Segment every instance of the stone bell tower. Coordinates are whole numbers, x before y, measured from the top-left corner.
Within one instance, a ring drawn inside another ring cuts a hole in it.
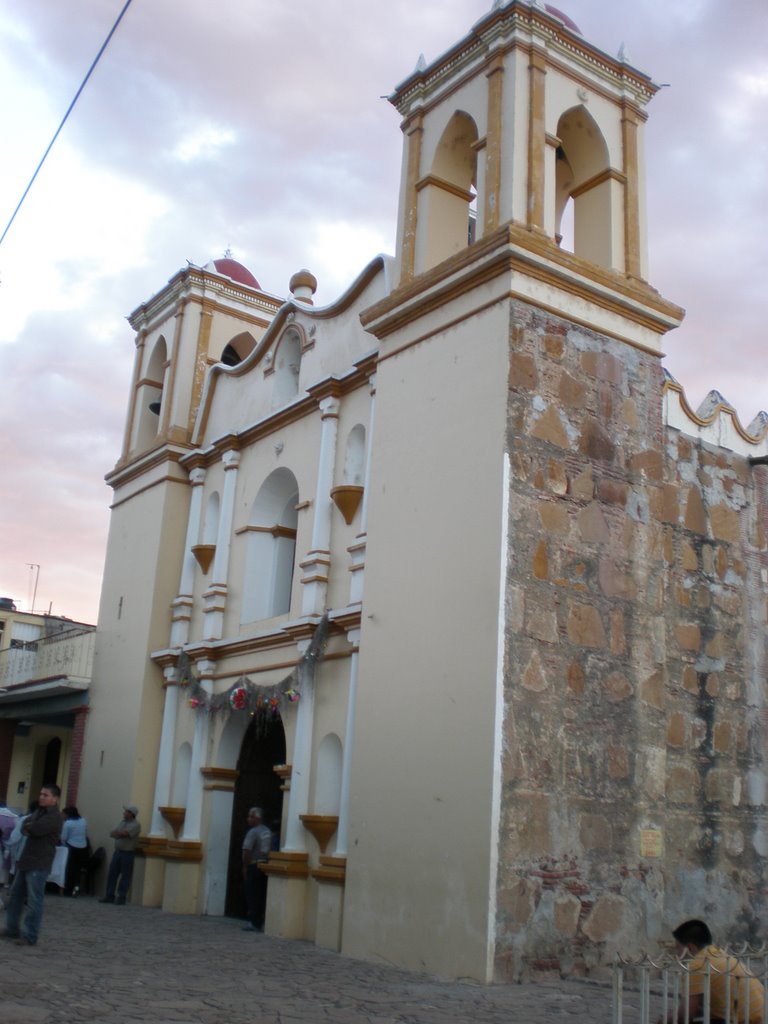
[[[549,305],[657,352],[661,335],[679,323],[679,313],[645,285],[648,276],[642,140],[647,104],[657,90],[650,78],[620,58],[610,57],[584,39],[575,23],[555,8],[538,0],[496,0],[490,12],[475,25],[468,36],[427,68],[422,59],[414,72],[396,89],[390,100],[403,117],[404,147],[397,244],[401,288],[459,256],[468,259],[471,243],[482,243],[485,251],[503,238],[512,244],[518,289],[537,302],[545,288]],[[572,253],[562,236],[564,217],[573,221]]]
[[[423,61],[390,97],[403,119],[404,144],[394,290],[362,314],[362,323],[378,340],[377,435],[387,439],[373,454],[370,495],[356,751],[356,788],[351,828],[376,851],[361,878],[349,864],[344,948],[397,949],[436,970],[507,980],[542,962],[579,970],[608,956],[608,943],[631,944],[646,926],[643,893],[615,901],[624,871],[640,870],[641,836],[664,830],[664,700],[665,658],[664,463],[662,339],[684,314],[648,284],[642,141],[647,105],[657,89],[647,75],[590,44],[567,17],[543,2],[498,0],[461,41],[427,67]],[[366,787],[365,764],[386,762],[395,802],[379,809],[375,838],[365,815],[377,801],[376,778]],[[409,863],[381,837],[400,835],[403,821],[416,822],[419,856]],[[411,919],[405,946],[390,908],[420,904],[432,909]],[[430,808],[413,790],[414,763]],[[399,756],[394,764],[385,743],[396,734]]]

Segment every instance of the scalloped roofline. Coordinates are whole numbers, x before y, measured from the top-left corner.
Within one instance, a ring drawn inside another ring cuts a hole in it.
[[[664,381],[662,390],[664,423],[668,426],[695,437],[713,446],[725,448],[748,458],[753,458],[768,454],[768,413],[762,411],[757,414],[747,427],[743,426],[737,412],[722,394],[715,390],[710,391],[698,408],[694,410],[688,401],[683,386],[664,368]]]

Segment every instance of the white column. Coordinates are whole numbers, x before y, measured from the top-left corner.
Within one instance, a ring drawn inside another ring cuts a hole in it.
[[[203,779],[200,769],[206,765],[210,731],[210,711],[196,711],[195,728],[187,788],[186,811],[181,839],[185,841],[200,841],[203,797]],[[213,662],[202,662],[197,665],[200,673],[200,685],[209,695],[212,691],[212,677],[214,669]]]
[[[224,614],[226,603],[229,559],[233,530],[233,521],[238,467],[240,460],[240,454],[237,450],[229,449],[222,457],[225,474],[211,584],[205,594],[204,629],[204,639],[219,639],[223,636]]]
[[[360,629],[348,631],[347,638],[354,648],[351,657],[345,738],[343,751],[339,819],[336,832],[336,844],[334,856],[346,856],[348,851],[348,827],[351,772],[358,679]]]
[[[165,669],[166,687],[161,736],[156,775],[150,836],[165,836],[164,820],[158,808],[170,805],[172,770],[175,753],[176,722],[179,697],[179,688],[176,684],[176,670],[174,665]]]
[[[300,696],[298,704],[290,784],[284,850],[288,852],[306,852],[306,833],[299,816],[308,813],[309,791],[313,734],[315,693],[314,664],[311,660],[300,666],[299,688]],[[298,647],[302,656],[309,645],[309,641],[303,641]]]
[[[189,625],[193,601],[194,581],[197,564],[191,549],[197,543],[202,513],[203,484],[205,479],[205,468],[194,468],[189,475],[192,490],[178,594],[172,605],[173,619],[171,634],[171,647],[183,646],[189,639]]]
[[[325,609],[330,558],[331,519],[332,505],[330,494],[333,483],[338,426],[339,400],[332,397],[326,397],[320,401],[321,425],[321,436],[315,499],[311,549],[300,566],[304,570],[302,581],[304,588],[302,602],[302,613],[306,615],[321,614]]]
[[[354,543],[347,549],[351,557],[350,574],[351,572],[349,605],[362,604],[364,584],[364,573],[367,538],[367,525],[369,501],[371,482],[371,468],[375,422],[376,376],[370,378],[369,385],[371,397],[368,429],[367,434],[367,448],[363,498],[360,521],[360,531],[357,535]]]

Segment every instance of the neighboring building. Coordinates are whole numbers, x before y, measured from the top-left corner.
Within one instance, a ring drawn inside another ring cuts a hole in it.
[[[20,612],[11,598],[0,598],[0,797],[11,807],[25,809],[45,782],[57,782],[68,802],[74,803],[77,798],[94,651],[95,627],[56,616]]]
[[[82,802],[99,842],[129,799],[141,807],[144,855],[132,898],[179,913],[240,913],[240,851],[247,807],[258,802],[280,824],[281,846],[270,858],[267,932],[451,977],[510,980],[540,966],[584,973],[609,962],[615,950],[652,946],[679,917],[705,913],[723,935],[762,936],[766,866],[765,678],[766,470],[749,461],[768,452],[762,417],[746,431],[716,398],[695,414],[661,368],[662,338],[684,315],[647,283],[642,132],[654,86],[646,75],[590,45],[568,19],[546,4],[499,2],[444,56],[412,73],[390,98],[403,119],[404,145],[396,259],[376,258],[333,306],[314,308],[312,274],[295,274],[285,304],[264,293],[249,272],[231,260],[183,270],[132,315],[137,351],[123,452],[109,479],[114,498],[98,633]],[[573,253],[560,238],[568,206],[574,213]]]

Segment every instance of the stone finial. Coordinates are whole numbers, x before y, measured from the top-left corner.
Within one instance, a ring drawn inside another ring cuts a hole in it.
[[[427,65],[425,57],[423,53],[420,53],[419,57],[416,64],[415,71],[418,72],[422,72],[426,69]]]
[[[625,43],[622,41],[618,51],[618,60],[623,63],[627,63],[631,64],[631,58]]]
[[[312,305],[313,301],[312,297],[317,289],[317,280],[311,272],[305,269],[302,269],[294,274],[290,279],[289,286],[292,296],[296,300]]]

